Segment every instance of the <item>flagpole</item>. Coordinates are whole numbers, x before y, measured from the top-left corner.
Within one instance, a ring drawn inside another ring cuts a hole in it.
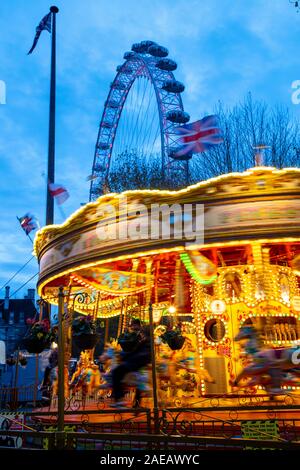
[[[56,90],[56,15],[59,10],[56,6],[51,6],[50,11],[52,14],[52,29],[51,27],[52,34],[51,57],[51,68],[50,91],[49,127],[48,154],[48,175],[47,179],[49,183],[54,183],[55,173],[55,102],[56,98],[55,94]],[[48,184],[47,187],[46,217],[46,225],[53,224],[54,220],[54,203],[53,198],[50,194]]]

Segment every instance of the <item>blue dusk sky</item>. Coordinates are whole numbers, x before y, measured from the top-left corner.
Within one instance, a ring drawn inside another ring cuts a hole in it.
[[[300,79],[299,41],[300,15],[289,0],[63,0],[55,2],[60,11],[57,17],[57,112],[56,181],[67,187],[71,196],[62,207],[67,216],[89,199],[89,184],[85,179],[91,172],[95,142],[104,102],[117,65],[122,63],[124,51],[130,50],[132,43],[150,39],[168,48],[170,57],[178,62],[176,78],[186,84],[183,96],[184,106],[193,121],[212,111],[219,99],[226,105],[231,106],[241,101],[249,90],[255,99],[262,100],[271,105],[280,104],[290,108],[292,115],[299,117],[300,106],[291,103],[291,82]],[[48,13],[51,3],[47,0],[0,0],[0,81],[6,85],[6,104],[0,95],[0,190],[1,206],[0,229],[0,288],[31,257],[32,247],[16,219],[29,211],[37,216],[42,226],[45,222],[46,187],[43,175],[47,166],[50,52],[50,34],[44,30],[33,54],[28,56],[38,22]],[[13,292],[38,271],[37,261],[33,260],[10,284]],[[28,287],[35,287],[35,278],[17,294],[22,296]],[[64,219],[56,208],[55,223],[61,223]]]

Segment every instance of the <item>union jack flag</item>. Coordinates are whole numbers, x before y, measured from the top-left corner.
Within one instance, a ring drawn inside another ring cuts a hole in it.
[[[223,142],[223,139],[221,135],[221,131],[218,126],[218,120],[216,115],[209,115],[195,122],[175,128],[175,132],[181,135],[179,141],[182,145],[175,151],[175,155],[178,156],[184,155],[190,153],[198,153],[203,152],[215,145]]]
[[[32,53],[36,46],[42,31],[45,30],[47,30],[50,34],[51,32],[51,12],[44,16],[43,18],[40,22],[36,29],[36,34],[31,48],[29,52],[28,51],[28,55]]]
[[[25,231],[26,235],[30,235],[29,234],[31,231],[36,229],[39,228],[39,224],[38,221],[35,216],[29,213],[28,213],[21,217],[17,217],[23,230]]]

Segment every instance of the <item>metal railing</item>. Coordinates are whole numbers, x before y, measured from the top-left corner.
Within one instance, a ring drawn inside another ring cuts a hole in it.
[[[20,408],[25,408],[31,409],[41,403],[41,393],[37,385],[32,384],[32,385],[17,387],[0,387],[0,410],[8,409],[13,410]]]
[[[300,445],[296,442],[276,441],[268,439],[254,440],[256,439],[228,438],[212,436],[175,436],[177,435],[166,436],[158,434],[140,434],[104,433],[86,433],[70,431],[59,433],[54,430],[50,431],[13,431],[9,430],[5,431],[0,431],[0,444],[9,446],[9,438],[12,441],[18,439],[19,445],[23,449],[41,449],[45,450],[58,449],[83,450],[103,450],[107,451],[120,450],[172,450],[189,451],[206,449],[231,450],[256,449],[267,449],[300,450]]]
[[[0,431],[0,447],[19,447],[31,449],[49,449],[62,448],[66,449],[137,450],[179,450],[226,449],[238,450],[245,449],[295,449],[300,450],[300,419],[290,419],[277,417],[252,420],[240,418],[232,419],[225,419],[208,415],[206,410],[164,410],[159,412],[157,427],[155,421],[155,414],[149,409],[137,409],[78,411],[66,411],[65,416],[66,420],[63,432],[57,432],[58,426],[57,412],[42,411],[22,412],[22,421],[16,422],[15,413],[7,412],[0,415],[3,425]],[[12,429],[19,425],[19,429]]]

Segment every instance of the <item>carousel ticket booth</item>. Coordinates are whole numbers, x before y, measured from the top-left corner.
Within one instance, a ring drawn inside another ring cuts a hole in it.
[[[222,175],[178,191],[145,190],[105,195],[79,209],[64,224],[45,227],[38,232],[34,244],[40,267],[38,294],[51,304],[57,304],[59,287],[64,286],[66,309],[106,320],[118,316],[118,336],[125,330],[131,318],[139,318],[145,323],[149,323],[149,306],[152,306],[159,399],[165,403],[183,399],[192,406],[203,396],[225,396],[234,393],[233,383],[247,361],[243,352],[243,345],[234,340],[243,324],[253,325],[259,334],[261,345],[273,349],[300,345],[300,293],[299,286],[300,264],[300,170],[257,167],[244,172]],[[175,229],[174,205],[183,213],[185,205],[203,205],[204,238],[195,236],[195,240],[179,237]],[[151,221],[161,222],[161,214],[168,209],[171,228],[168,237],[151,232]],[[252,393],[262,387],[256,385],[250,389]],[[298,385],[294,382],[290,387],[297,391]],[[155,205],[155,216],[150,212]]]

